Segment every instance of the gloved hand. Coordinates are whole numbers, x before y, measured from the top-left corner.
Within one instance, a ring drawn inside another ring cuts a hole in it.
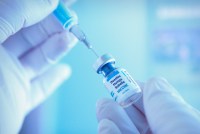
[[[0,133],[5,134],[9,134],[18,133],[25,117],[28,113],[31,110],[52,93],[63,81],[69,77],[70,73],[70,68],[66,65],[58,65],[51,67],[54,63],[71,49],[75,44],[77,40],[69,33],[65,31],[53,15],[48,15],[57,7],[58,0],[1,0],[0,3],[0,65]]]
[[[181,96],[177,92],[165,79],[158,78],[154,78],[149,80],[146,84],[139,84],[143,91],[143,100],[145,112],[145,116],[141,113],[133,106],[131,106],[126,109],[124,109],[117,104],[113,101],[109,99],[104,99],[100,100],[97,104],[97,118],[99,122],[99,126],[98,131],[101,134],[137,134],[141,133],[142,134],[146,133],[165,134],[200,134],[200,113],[195,109],[185,102]],[[148,127],[150,127],[151,131],[147,131]]]

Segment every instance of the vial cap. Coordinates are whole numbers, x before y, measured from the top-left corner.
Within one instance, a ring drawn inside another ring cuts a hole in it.
[[[101,69],[105,64],[110,63],[115,63],[115,60],[112,55],[108,54],[103,54],[105,55],[100,56],[93,65],[93,67],[98,74],[102,73],[101,72]]]

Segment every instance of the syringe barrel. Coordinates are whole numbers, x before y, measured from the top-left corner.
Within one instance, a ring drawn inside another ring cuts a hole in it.
[[[87,47],[87,48],[91,49],[92,47],[90,43],[89,43],[87,38],[86,40],[86,36],[85,34],[80,28],[77,24],[78,24],[78,18],[76,14],[72,11],[63,5],[64,4],[60,2],[57,7],[54,11],[53,13],[58,20],[60,22],[64,29],[68,30],[69,31],[74,34],[75,38],[76,36],[78,40],[79,38],[79,41],[83,42]],[[94,53],[94,50],[93,51]]]
[[[53,13],[55,16],[57,18],[64,28],[65,29],[69,30],[72,26],[77,24],[78,22],[78,20],[76,14],[74,13],[69,9],[63,5],[64,4],[60,2],[57,7],[54,11]]]

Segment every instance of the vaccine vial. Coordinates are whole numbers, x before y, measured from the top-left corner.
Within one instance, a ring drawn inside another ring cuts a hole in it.
[[[103,82],[105,86],[108,90],[113,99],[123,107],[125,108],[133,104],[143,113],[144,112],[143,107],[142,96],[142,92],[140,88],[136,82],[135,82],[131,76],[125,69],[116,67],[115,64],[115,59],[109,54],[105,54],[100,57],[97,60],[93,66],[95,70],[98,74],[102,74],[104,76],[103,81]]]

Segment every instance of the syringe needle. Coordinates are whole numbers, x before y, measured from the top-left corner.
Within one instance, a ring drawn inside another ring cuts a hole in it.
[[[90,43],[87,39],[88,38],[84,38],[84,40],[82,41],[88,48],[89,49],[98,57],[99,57],[99,56]]]
[[[91,51],[96,55],[97,59],[99,56],[96,51],[92,48],[91,47]]]
[[[83,39],[84,40],[79,40],[83,42],[85,46],[87,46],[88,49],[91,49],[92,47],[92,46],[86,37],[85,35]]]
[[[82,30],[80,29],[78,25],[75,25],[71,27],[70,32],[72,32],[79,40],[79,41],[83,42],[85,46],[89,49],[98,57],[99,57],[97,53],[92,47],[92,45],[91,45],[86,37],[86,36]]]

